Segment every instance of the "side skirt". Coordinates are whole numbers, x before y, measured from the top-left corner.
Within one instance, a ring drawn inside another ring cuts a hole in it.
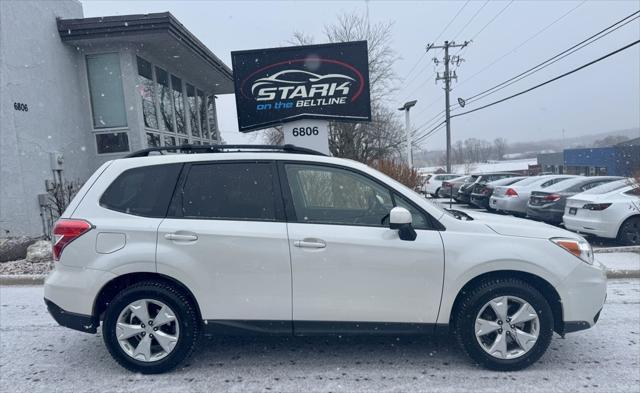
[[[243,335],[288,335],[303,336],[332,335],[418,335],[449,334],[449,324],[418,323],[372,322],[316,321],[288,321],[266,320],[205,320],[203,326],[204,335],[228,335],[232,336]]]

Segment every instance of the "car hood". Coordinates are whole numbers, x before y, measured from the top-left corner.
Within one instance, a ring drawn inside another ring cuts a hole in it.
[[[508,216],[503,216],[491,213],[484,213],[472,211],[464,211],[470,216],[479,223],[485,225],[493,231],[501,235],[506,236],[524,237],[533,238],[548,239],[554,237],[566,237],[578,239],[580,236],[560,228],[540,222]]]

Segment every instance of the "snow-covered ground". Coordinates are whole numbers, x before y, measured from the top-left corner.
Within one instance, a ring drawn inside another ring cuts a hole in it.
[[[475,173],[498,172],[519,171],[528,170],[530,165],[537,165],[537,158],[529,158],[525,159],[521,159],[497,161],[492,161],[485,163],[477,163],[452,165],[452,173],[456,174]],[[444,166],[433,166],[431,167],[424,167],[418,168],[418,171],[422,173],[433,173],[439,169],[444,169]]]
[[[640,270],[640,254],[632,252],[614,252],[610,253],[596,253],[595,258],[606,266],[608,270],[618,271],[627,270]]]
[[[77,332],[57,326],[47,313],[42,300],[42,286],[21,287],[11,286],[0,287],[0,392],[7,392],[222,392],[406,392],[410,391],[449,392],[638,392],[640,384],[640,280],[610,280],[607,303],[597,325],[589,330],[567,335],[565,340],[555,336],[546,355],[536,364],[524,371],[505,373],[487,371],[472,364],[450,338],[368,337],[314,338],[234,338],[205,340],[185,366],[169,374],[149,376],[133,374],[119,367],[110,357],[99,336]]]

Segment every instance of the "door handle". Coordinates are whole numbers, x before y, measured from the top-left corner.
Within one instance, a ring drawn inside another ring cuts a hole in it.
[[[319,239],[306,238],[302,240],[298,240],[294,241],[294,246],[302,248],[307,248],[318,249],[325,248],[326,244],[323,240]]]
[[[195,241],[199,238],[196,234],[190,233],[168,233],[164,235],[164,239],[175,241]]]

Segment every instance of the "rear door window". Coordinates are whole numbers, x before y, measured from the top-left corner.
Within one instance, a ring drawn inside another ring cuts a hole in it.
[[[271,221],[276,221],[277,201],[280,197],[276,195],[274,168],[273,163],[245,162],[232,162],[228,163],[209,163],[192,165],[184,182],[178,202],[177,215],[185,218],[208,219]]]
[[[115,179],[103,194],[99,202],[102,207],[127,214],[149,217],[165,217],[169,203],[171,199],[182,164],[166,164],[133,168],[125,171]]]

